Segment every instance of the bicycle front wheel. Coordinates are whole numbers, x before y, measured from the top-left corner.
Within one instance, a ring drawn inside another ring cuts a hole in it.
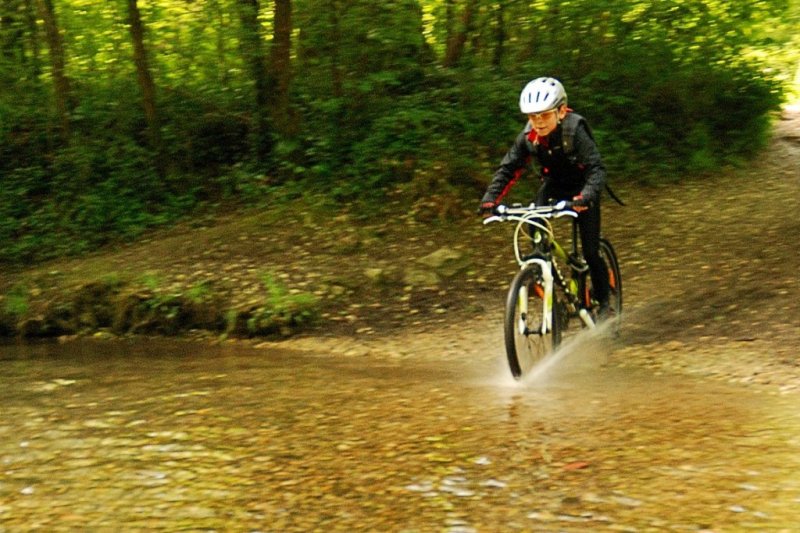
[[[506,302],[504,325],[506,352],[511,373],[515,379],[519,379],[531,370],[537,363],[556,349],[560,342],[560,327],[557,306],[553,300],[545,305],[544,296],[543,278],[540,265],[531,265],[521,270],[514,278],[509,289]]]

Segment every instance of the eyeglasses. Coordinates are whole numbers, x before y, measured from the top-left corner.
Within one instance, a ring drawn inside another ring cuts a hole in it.
[[[529,113],[528,115],[529,119],[533,121],[540,120],[548,120],[556,113],[557,109],[552,109],[538,113]]]

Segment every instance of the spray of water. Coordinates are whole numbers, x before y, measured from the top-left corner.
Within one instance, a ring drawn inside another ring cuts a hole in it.
[[[503,363],[498,365],[497,376],[494,381],[496,385],[506,388],[528,388],[544,384],[558,372],[566,368],[573,369],[595,364],[598,360],[598,356],[602,357],[608,354],[608,348],[606,342],[610,336],[615,321],[611,320],[591,329],[583,329],[563,341],[559,349],[541,360],[519,380],[514,380],[507,367],[504,354],[499,360]]]

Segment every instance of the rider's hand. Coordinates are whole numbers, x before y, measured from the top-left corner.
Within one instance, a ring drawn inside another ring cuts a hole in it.
[[[493,202],[484,202],[480,204],[480,206],[477,212],[481,215],[485,217],[491,216],[496,206]]]
[[[572,202],[572,209],[576,212],[580,213],[587,210],[589,202],[584,198],[582,194],[573,197]]]

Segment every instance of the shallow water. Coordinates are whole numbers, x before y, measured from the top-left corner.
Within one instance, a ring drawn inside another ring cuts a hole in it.
[[[72,342],[65,345],[0,346],[3,399],[0,426],[0,531],[43,530],[396,531],[794,531],[800,528],[800,404],[796,396],[776,396],[685,378],[659,376],[606,364],[607,349],[590,339],[574,343],[546,373],[520,384],[508,377],[500,354],[468,354],[459,358],[427,354],[399,359],[335,356],[196,345],[182,342]]]

